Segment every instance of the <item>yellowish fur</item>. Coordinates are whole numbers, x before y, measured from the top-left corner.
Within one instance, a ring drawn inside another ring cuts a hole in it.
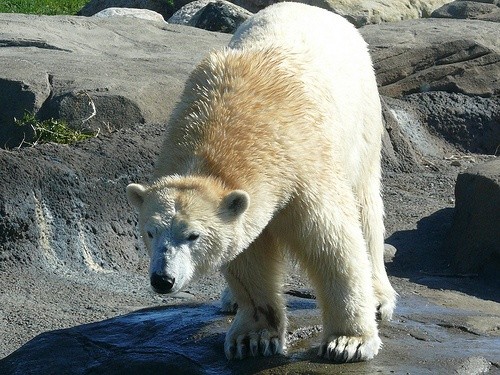
[[[368,360],[377,354],[381,344],[375,319],[377,306],[383,319],[390,319],[395,305],[395,293],[388,280],[383,263],[383,206],[380,194],[380,148],[383,129],[377,88],[366,45],[355,29],[340,17],[319,9],[300,4],[284,3],[267,8],[242,25],[226,49],[211,53],[191,74],[180,102],[170,121],[151,185],[131,184],[127,190],[129,199],[139,211],[139,224],[152,258],[150,270],[153,286],[165,292],[176,292],[192,279],[213,267],[221,267],[238,307],[236,318],[226,337],[225,352],[228,358],[281,353],[285,351],[286,316],[282,293],[283,251],[290,251],[304,268],[315,286],[322,311],[324,332],[319,354],[334,361]],[[233,306],[232,301],[223,301],[225,306]]]

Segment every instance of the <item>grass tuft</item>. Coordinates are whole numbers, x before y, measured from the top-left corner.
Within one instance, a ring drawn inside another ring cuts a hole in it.
[[[63,144],[72,144],[78,142],[97,136],[97,134],[93,132],[84,132],[70,128],[65,120],[50,119],[41,121],[37,119],[33,113],[25,113],[22,119],[14,119],[17,126],[30,126],[34,132],[33,143],[23,141],[23,144],[34,146],[38,144],[51,142]]]

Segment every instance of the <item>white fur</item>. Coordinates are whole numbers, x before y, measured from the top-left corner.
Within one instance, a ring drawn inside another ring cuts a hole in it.
[[[297,256],[316,285],[323,311],[324,333],[321,354],[327,358],[339,361],[366,360],[377,354],[380,343],[375,322],[376,305],[383,320],[390,320],[395,306],[395,293],[388,280],[383,261],[383,206],[380,194],[380,141],[383,129],[378,91],[366,44],[354,27],[338,15],[316,8],[296,3],[280,3],[265,9],[244,23],[236,32],[229,45],[235,49],[255,49],[273,45],[281,46],[296,56],[307,66],[303,78],[310,93],[323,111],[324,117],[334,121],[334,127],[327,123],[322,130],[325,138],[334,141],[330,163],[335,171],[331,179],[327,179],[314,190],[312,185],[303,195],[310,194],[296,214],[298,221],[311,220],[306,226],[307,230],[322,232],[316,242],[302,233],[288,241],[298,241],[291,249],[300,251]],[[287,220],[279,230],[288,235],[293,230],[293,226]],[[337,345],[340,337],[350,345]],[[339,313],[338,307],[346,303],[346,310]],[[255,286],[257,295],[259,290],[268,292],[266,288]],[[229,332],[227,341],[235,339]],[[365,257],[367,245],[369,258]]]
[[[230,288],[223,301],[224,310],[233,310],[236,301],[237,313],[223,346],[228,358],[285,353],[286,307],[281,291],[284,265],[283,252],[288,250],[302,265],[316,288],[323,319],[323,337],[319,355],[334,361],[358,361],[374,358],[381,344],[376,321],[377,307],[382,319],[391,319],[396,295],[388,280],[383,261],[383,205],[380,193],[380,153],[383,128],[379,96],[367,46],[355,28],[341,17],[321,9],[296,3],[280,3],[267,8],[248,20],[238,29],[226,50],[210,54],[193,73],[188,82],[181,102],[173,115],[155,172],[155,182],[148,187],[132,183],[127,191],[130,201],[139,211],[140,226],[151,255],[151,269],[178,277],[182,286],[211,267],[221,266]],[[174,230],[179,220],[184,220],[188,229],[201,233],[199,240],[191,242]],[[147,240],[146,234],[151,225],[154,229],[153,240]]]

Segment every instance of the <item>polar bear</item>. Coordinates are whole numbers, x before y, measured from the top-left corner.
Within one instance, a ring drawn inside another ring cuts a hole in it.
[[[366,44],[355,28],[341,17],[321,9],[297,3],[279,3],[263,10],[242,24],[225,50],[210,52],[189,77],[180,102],[172,115],[152,181],[147,184],[130,184],[127,188],[128,199],[139,212],[139,227],[150,255],[150,278],[152,286],[159,293],[177,293],[192,279],[216,267],[221,269],[238,306],[237,313],[225,339],[224,350],[228,359],[284,353],[286,326],[285,305],[281,290],[283,281],[284,253],[289,253],[302,265],[316,290],[323,320],[323,336],[318,355],[336,362],[369,360],[377,354],[381,344],[375,315],[390,320],[395,304],[396,294],[388,280],[383,261],[383,205],[380,192],[380,156],[383,127],[377,86]]]

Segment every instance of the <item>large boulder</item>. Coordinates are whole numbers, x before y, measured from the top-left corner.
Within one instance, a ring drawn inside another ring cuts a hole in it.
[[[431,17],[440,18],[474,19],[482,20],[485,21],[500,22],[500,2],[496,0],[472,1],[462,0],[458,0],[446,4],[431,13]]]
[[[413,19],[427,17],[437,8],[450,1],[448,0],[393,0],[389,2],[382,0],[352,1],[346,0],[305,0],[306,3],[330,10],[345,17],[355,25],[359,27],[368,24],[378,24],[382,22],[396,22],[407,19]]]
[[[189,25],[189,23],[195,14],[201,10],[208,4],[216,0],[194,0],[196,1],[191,1],[179,8],[167,21],[169,23],[185,25]]]
[[[251,16],[250,12],[242,8],[227,1],[221,0],[197,0],[185,5],[175,13],[172,17],[168,19],[168,23],[174,23],[187,25],[211,31],[215,31],[227,33],[234,33],[238,26]]]
[[[92,16],[99,12],[108,8],[129,8],[146,9],[154,11],[162,15],[165,20],[171,16],[173,12],[173,8],[168,1],[164,0],[90,0],[85,5],[77,14],[83,16]]]
[[[230,37],[222,34],[207,33],[197,29],[127,17],[97,18],[54,16],[32,16],[0,14],[0,37],[3,48],[0,63],[0,147],[17,147],[24,140],[29,141],[30,129],[14,126],[14,118],[20,119],[26,111],[33,113],[42,120],[52,118],[65,120],[75,129],[85,128],[102,133],[142,123],[164,122],[168,117],[183,88],[185,80],[194,67],[210,50],[227,44]]]
[[[165,21],[162,15],[154,11],[147,9],[127,8],[111,7],[103,10],[93,15],[93,17],[125,17],[138,18],[153,21],[161,22],[165,22]]]
[[[485,274],[498,278],[500,271],[500,159],[496,158],[486,163],[477,165],[468,169],[458,176],[455,189],[455,198],[456,202],[453,222],[445,246],[452,257],[452,268],[457,272],[464,274]]]
[[[432,11],[451,0],[394,0],[390,1],[378,0],[351,1],[347,0],[296,0],[299,2],[315,6],[332,11],[345,17],[355,25],[359,27],[366,24],[377,24],[383,22],[391,22],[424,17],[428,17]],[[252,12],[256,12],[277,1],[271,0],[233,0],[234,3]]]
[[[500,95],[500,41],[497,23],[473,20],[436,19],[410,20],[392,24],[368,25],[359,29],[369,44],[373,59],[381,94],[392,97],[399,97],[409,94],[430,91],[443,91],[460,93],[471,96],[491,97]]]

